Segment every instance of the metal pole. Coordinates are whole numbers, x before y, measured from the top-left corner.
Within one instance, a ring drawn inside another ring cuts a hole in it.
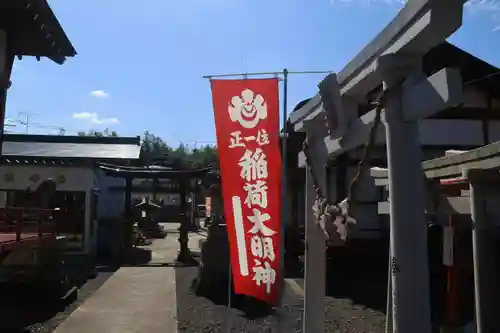
[[[402,108],[402,95],[401,91],[389,99],[385,109],[386,127],[386,142],[389,178],[390,214],[390,243],[391,259],[393,332],[406,333],[431,333],[430,312],[429,283],[427,248],[427,236],[424,200],[424,180],[422,176],[423,172],[421,166],[422,156],[418,133],[418,124],[414,121],[403,121]],[[387,72],[388,78],[384,78],[384,90],[395,83]]]
[[[282,156],[282,193],[281,197],[282,201],[281,214],[282,231],[280,249],[280,272],[281,276],[280,283],[280,294],[278,307],[282,308],[282,302],[285,290],[285,282],[284,278],[285,274],[285,265],[284,261],[285,249],[284,243],[287,217],[287,199],[286,195],[287,185],[286,187],[287,179],[287,153],[286,155],[287,147],[287,105],[288,83],[288,71],[285,67],[282,72],[283,76],[283,102],[282,111],[283,133],[279,136],[281,140]],[[277,315],[277,331],[281,332],[281,315]]]
[[[224,74],[206,75],[201,77],[204,79],[208,79],[226,77],[244,77],[252,76],[275,75],[285,75],[285,70],[287,74],[329,74],[333,72],[331,71],[289,71],[285,69],[283,71],[275,72],[265,72],[243,73],[238,73]]]
[[[232,304],[231,300],[232,296],[232,267],[230,259],[229,258],[229,263],[228,284],[228,291],[227,289],[228,295],[227,309],[226,318],[226,332],[229,333],[231,332],[232,320],[232,313],[231,308]]]
[[[282,120],[283,124],[282,149],[282,212],[281,217],[282,226],[281,249],[281,266],[282,280],[284,284],[284,281],[284,238],[286,229],[287,215],[287,199],[286,195],[287,187],[287,132],[288,128],[287,123],[287,105],[288,83],[288,70],[285,68],[283,71],[283,99]],[[282,293],[284,290],[284,286],[282,286]]]

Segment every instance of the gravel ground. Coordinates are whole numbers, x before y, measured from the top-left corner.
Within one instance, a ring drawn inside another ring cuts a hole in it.
[[[99,270],[96,277],[85,282],[79,290],[77,299],[63,310],[58,312],[49,304],[40,302],[33,298],[31,293],[27,292],[13,290],[7,286],[0,287],[0,289],[8,288],[10,291],[1,290],[0,305],[0,332],[5,333],[52,333],[59,324],[61,323],[112,276],[117,269],[104,267]]]
[[[227,317],[225,306],[216,305],[207,299],[196,296],[191,289],[191,284],[197,275],[197,268],[192,267],[176,268],[177,296],[178,318],[179,332],[185,333],[218,332],[226,332],[224,324]],[[379,311],[373,310],[364,305],[356,304],[345,298],[325,297],[325,332],[332,333],[380,333],[384,332],[385,315]],[[290,287],[286,289],[282,308],[279,312],[257,319],[249,319],[244,317],[241,311],[234,309],[230,309],[231,327],[231,333],[284,332],[288,333],[297,332],[302,332],[302,323],[303,299],[300,294],[295,293]],[[278,316],[280,320],[280,329],[278,329]],[[299,279],[298,284],[302,284]]]

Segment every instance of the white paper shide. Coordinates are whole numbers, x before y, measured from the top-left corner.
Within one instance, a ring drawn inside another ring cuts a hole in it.
[[[247,256],[247,237],[249,237],[252,257],[252,280],[259,286],[264,286],[269,295],[272,286],[276,281],[276,272],[271,265],[275,259],[275,251],[272,236],[277,233],[265,224],[272,219],[270,215],[266,210],[268,206],[268,166],[267,157],[261,147],[269,144],[269,136],[265,130],[258,127],[260,120],[267,119],[267,104],[263,96],[255,93],[249,89],[244,89],[239,96],[232,97],[228,110],[231,121],[239,123],[246,130],[251,129],[255,132],[250,135],[243,135],[243,131],[237,131],[230,133],[228,147],[234,149],[240,148],[243,154],[237,163],[239,167],[239,175],[244,181],[243,191],[244,197],[232,196],[232,206],[236,233],[240,271],[242,276],[249,276],[249,262]],[[253,213],[249,216],[243,216],[243,204]],[[245,234],[244,225],[244,220],[248,221],[252,226]],[[258,147],[253,149],[249,146]],[[252,142],[256,144],[247,145]]]

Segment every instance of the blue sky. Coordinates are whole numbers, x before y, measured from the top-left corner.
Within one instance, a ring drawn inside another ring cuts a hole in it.
[[[155,133],[174,146],[182,142],[191,146],[215,142],[210,83],[200,77],[208,74],[279,71],[286,67],[290,70],[325,70],[340,71],[350,59],[390,21],[401,7],[401,0],[149,0],[141,2],[118,0],[48,0],[79,55],[59,66],[43,58],[39,63],[33,58],[25,58],[15,63],[12,77],[13,85],[9,92],[7,107],[7,119],[14,121],[30,116],[29,133],[57,133],[56,127],[66,128],[67,134],[90,129],[101,130],[107,127],[127,136],[141,135],[145,130]],[[473,0],[466,8],[463,27],[450,40],[458,46],[495,65],[500,67],[500,0]],[[316,93],[316,87],[322,75],[290,76],[289,85],[289,111],[298,102]],[[25,132],[21,124],[10,131]]]

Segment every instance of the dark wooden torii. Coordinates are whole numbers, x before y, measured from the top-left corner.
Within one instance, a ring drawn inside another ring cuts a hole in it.
[[[124,178],[126,183],[125,190],[125,214],[129,216],[131,212],[131,202],[132,180],[137,178],[158,180],[159,179],[169,179],[179,182],[178,192],[180,196],[180,218],[181,222],[179,239],[180,249],[178,257],[178,262],[188,263],[192,262],[192,257],[188,246],[189,218],[187,212],[188,208],[187,197],[189,190],[195,187],[194,181],[205,179],[208,174],[212,171],[212,167],[208,166],[196,169],[182,168],[174,168],[159,166],[150,166],[138,167],[122,166],[106,164],[98,164],[98,167],[107,175],[111,177]]]

